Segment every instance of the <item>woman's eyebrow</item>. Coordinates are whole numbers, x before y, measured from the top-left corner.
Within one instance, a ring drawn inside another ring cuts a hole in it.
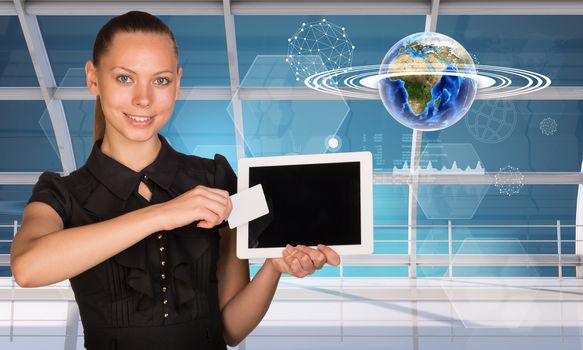
[[[111,69],[113,70],[118,68],[129,72],[133,74],[138,74],[136,72],[128,68],[121,66],[116,66]],[[151,75],[156,75],[160,74],[165,73],[175,74],[175,72],[169,69],[164,69],[164,70],[157,72]]]

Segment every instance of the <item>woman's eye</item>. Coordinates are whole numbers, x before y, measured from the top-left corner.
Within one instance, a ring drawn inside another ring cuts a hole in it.
[[[170,81],[169,79],[162,77],[155,79],[155,83],[159,85],[167,85]]]
[[[126,84],[131,82],[131,78],[129,76],[125,75],[121,75],[116,78],[119,82]]]

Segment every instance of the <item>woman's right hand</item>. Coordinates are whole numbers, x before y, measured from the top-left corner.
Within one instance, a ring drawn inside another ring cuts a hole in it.
[[[194,188],[169,201],[157,205],[156,211],[160,214],[162,225],[162,229],[167,231],[190,224],[195,221],[199,221],[197,227],[209,229],[225,221],[230,215],[232,208],[232,204],[229,193],[224,190],[199,185]]]

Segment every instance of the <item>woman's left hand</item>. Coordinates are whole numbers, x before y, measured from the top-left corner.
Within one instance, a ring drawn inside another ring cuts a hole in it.
[[[302,278],[313,273],[317,270],[322,268],[327,263],[336,267],[340,262],[340,257],[332,248],[319,244],[316,249],[301,245],[294,247],[289,244],[283,252],[283,257],[267,259],[265,263],[271,263],[274,268],[279,272],[288,274],[297,277]]]

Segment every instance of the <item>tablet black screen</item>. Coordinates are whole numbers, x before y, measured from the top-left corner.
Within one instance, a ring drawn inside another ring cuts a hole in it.
[[[249,188],[261,183],[267,200],[270,213],[249,223],[249,248],[266,248],[283,247],[287,244],[295,245],[300,244],[314,246],[318,244],[337,245],[360,244],[361,219],[360,214],[360,162],[355,162],[337,163],[254,167],[249,168]]]

